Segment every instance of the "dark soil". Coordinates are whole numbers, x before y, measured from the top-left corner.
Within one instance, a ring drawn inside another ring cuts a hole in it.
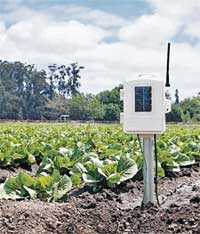
[[[33,164],[31,167],[27,167],[21,168],[23,167],[13,168],[15,167],[11,168],[5,169],[0,168],[0,183],[3,183],[6,179],[7,178],[17,176],[19,172],[25,172],[32,176],[34,176],[36,171],[38,167],[38,165],[37,164]]]
[[[91,194],[85,191],[74,191],[70,194],[67,203],[47,203],[39,201],[0,201],[0,234],[12,233],[21,234],[45,234],[49,233],[68,234],[136,234],[148,233],[152,234],[156,233],[187,233],[200,234],[200,166],[194,166],[191,168],[183,169],[181,173],[177,174],[172,174],[171,177],[166,177],[159,180],[159,199],[161,203],[161,207],[156,206],[147,208],[141,208],[143,183],[138,181],[129,181],[112,190],[106,189],[96,194]]]

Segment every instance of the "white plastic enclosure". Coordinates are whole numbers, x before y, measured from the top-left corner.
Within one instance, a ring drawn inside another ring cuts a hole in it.
[[[120,122],[123,123],[124,132],[129,133],[140,134],[144,135],[161,134],[165,131],[166,124],[165,118],[165,114],[171,111],[171,101],[165,98],[165,87],[164,82],[157,80],[147,79],[143,80],[138,78],[137,80],[127,81],[124,84],[124,88],[120,92],[120,100],[123,100],[124,104],[124,112],[120,114]]]

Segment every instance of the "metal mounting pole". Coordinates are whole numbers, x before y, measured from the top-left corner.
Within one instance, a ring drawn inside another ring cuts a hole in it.
[[[152,203],[153,205],[154,198],[153,200],[154,190],[154,168],[153,149],[153,136],[149,135],[145,136],[143,136],[143,144],[144,158],[143,169],[144,187],[144,193],[143,204],[146,205],[149,203]]]

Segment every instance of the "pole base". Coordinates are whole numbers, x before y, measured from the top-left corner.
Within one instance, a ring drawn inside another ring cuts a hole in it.
[[[143,137],[143,149],[144,153],[143,170],[144,189],[144,195],[143,202],[145,206],[150,203],[150,204],[154,204],[154,168],[153,149],[153,145],[154,139],[153,141],[153,136],[145,136],[147,137]]]

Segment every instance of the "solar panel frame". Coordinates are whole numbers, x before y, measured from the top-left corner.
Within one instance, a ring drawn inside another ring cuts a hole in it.
[[[150,86],[136,86],[135,89],[135,112],[151,112],[152,110],[152,87]]]

